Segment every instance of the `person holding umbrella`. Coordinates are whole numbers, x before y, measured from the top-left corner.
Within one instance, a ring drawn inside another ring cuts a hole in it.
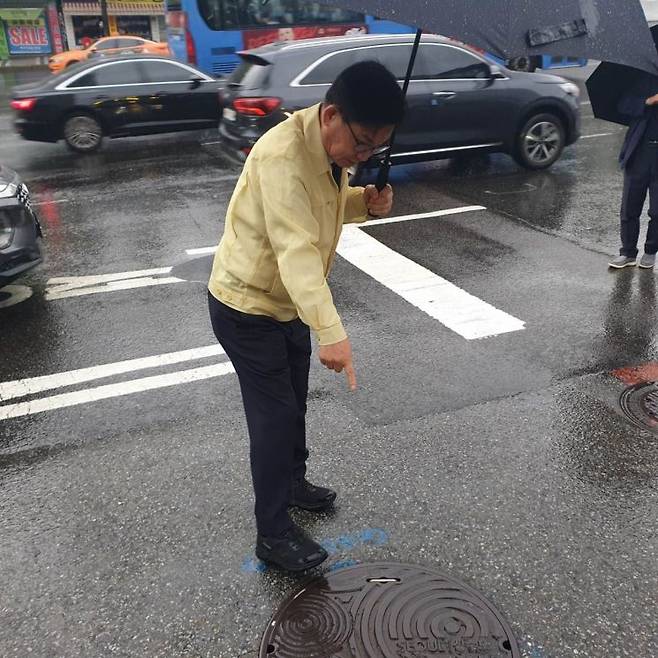
[[[618,62],[603,61],[590,76],[586,83],[594,117],[629,127],[618,158],[624,173],[624,184],[620,215],[620,230],[621,246],[618,256],[608,261],[611,269],[621,269],[637,265],[637,246],[640,230],[640,218],[648,192],[650,199],[649,214],[650,218],[644,246],[644,253],[639,262],[640,268],[653,269],[658,248],[658,77],[652,67],[629,66]],[[653,46],[653,56],[656,57],[658,48],[658,25],[649,30],[644,27],[633,33],[640,39],[648,40]]]
[[[615,270],[635,265],[638,252],[637,245],[640,229],[640,218],[648,191],[650,201],[648,213],[650,217],[644,247],[644,253],[639,262],[639,267],[647,269],[653,268],[658,250],[658,77],[643,73],[619,102],[618,111],[628,122],[629,126],[619,157],[620,163],[624,171],[624,185],[620,216],[621,238],[620,255],[610,261],[609,266]]]
[[[403,120],[404,98],[395,77],[378,62],[360,62],[344,70],[330,87],[324,103],[297,112],[259,138],[248,158],[228,206],[224,233],[216,253],[209,283],[209,308],[214,333],[234,365],[240,383],[250,440],[250,455],[257,531],[256,556],[287,571],[301,571],[318,565],[328,557],[326,551],[294,524],[287,511],[290,505],[317,513],[330,508],[337,495],[332,489],[311,485],[306,478],[307,451],[305,421],[311,348],[309,327],[319,342],[319,360],[326,367],[337,372],[345,371],[350,389],[357,388],[350,342],[334,305],[327,279],[344,222],[356,222],[390,213],[393,197],[391,186],[349,187],[345,169],[387,150],[395,126]]]

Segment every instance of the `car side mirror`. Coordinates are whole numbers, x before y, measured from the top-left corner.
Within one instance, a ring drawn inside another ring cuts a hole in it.
[[[200,77],[195,76],[190,78],[190,89],[196,89],[201,86],[202,80]]]

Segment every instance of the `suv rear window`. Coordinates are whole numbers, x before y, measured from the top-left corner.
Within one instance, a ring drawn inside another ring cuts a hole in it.
[[[270,67],[269,63],[264,60],[257,57],[241,55],[241,60],[238,66],[228,78],[228,85],[239,86],[245,89],[254,89],[262,86],[266,79],[269,72]]]

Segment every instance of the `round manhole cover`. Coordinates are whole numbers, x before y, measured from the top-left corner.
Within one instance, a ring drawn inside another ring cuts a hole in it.
[[[308,581],[284,601],[267,628],[261,643],[260,658],[462,658],[519,658],[520,653],[509,625],[497,610],[472,588],[444,574],[424,567],[391,563],[373,563],[343,569]]]
[[[646,382],[630,387],[623,391],[620,398],[620,405],[625,414],[634,424],[654,432],[658,432],[658,382]]]

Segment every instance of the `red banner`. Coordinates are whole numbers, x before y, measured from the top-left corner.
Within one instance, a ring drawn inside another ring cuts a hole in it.
[[[288,41],[313,38],[324,37],[342,36],[348,34],[363,34],[367,33],[367,29],[365,25],[361,24],[343,24],[339,25],[301,26],[274,28],[262,28],[243,31],[244,49],[249,49],[256,48],[277,41]]]
[[[54,2],[50,2],[47,6],[47,16],[50,33],[52,39],[53,49],[53,53],[60,53],[64,51],[63,41],[60,29],[58,11]]]

